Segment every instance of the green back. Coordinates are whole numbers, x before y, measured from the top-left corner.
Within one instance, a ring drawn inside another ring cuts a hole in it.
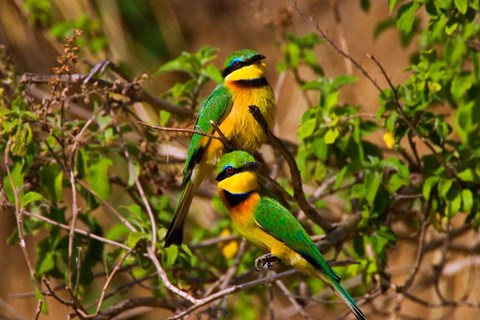
[[[254,219],[265,231],[277,239],[283,242],[289,247],[298,253],[317,269],[329,277],[336,281],[340,281],[340,278],[329,266],[318,248],[311,239],[297,219],[284,207],[276,200],[266,197],[262,197],[254,211]]]
[[[216,88],[206,100],[202,106],[197,117],[194,129],[204,133],[213,134],[213,128],[210,122],[211,119],[219,125],[229,113],[233,104],[232,96],[228,88],[221,84],[216,87]],[[190,180],[193,169],[196,164],[200,163],[204,152],[212,138],[207,137],[199,134],[193,134],[188,150],[183,175],[183,184]],[[209,141],[206,144],[205,141]]]

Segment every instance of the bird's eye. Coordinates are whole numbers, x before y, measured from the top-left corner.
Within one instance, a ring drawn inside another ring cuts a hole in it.
[[[232,166],[228,166],[227,168],[226,166],[225,172],[228,174],[233,174],[235,171],[233,167]]]
[[[239,61],[234,61],[233,63],[233,67],[236,68],[242,67],[240,66],[243,64]]]

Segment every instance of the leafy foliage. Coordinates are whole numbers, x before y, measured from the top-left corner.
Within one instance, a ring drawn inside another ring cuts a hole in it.
[[[263,299],[263,287],[249,287],[258,278],[252,267],[260,252],[240,242],[217,196],[210,202],[218,214],[212,226],[189,228],[189,245],[163,248],[163,238],[173,212],[174,194],[178,189],[176,163],[182,163],[181,157],[172,157],[162,147],[174,139],[185,139],[185,134],[166,131],[153,131],[139,124],[135,108],[147,109],[145,102],[158,102],[159,114],[155,121],[162,126],[187,127],[199,105],[207,85],[222,82],[221,75],[213,63],[217,49],[206,46],[193,53],[185,52],[162,65],[155,75],[159,77],[178,76],[179,80],[164,92],[162,99],[153,99],[142,89],[144,78],[128,79],[115,66],[76,81],[74,77],[82,43],[94,52],[104,48],[98,22],[85,19],[73,23],[57,24],[49,30],[55,37],[70,33],[73,26],[84,26],[85,36],[76,30],[67,38],[59,64],[45,83],[51,93],[48,99],[34,100],[25,86],[29,81],[20,83],[6,52],[1,54],[5,87],[0,87],[0,148],[7,166],[2,178],[5,207],[16,213],[18,224],[8,241],[13,244],[22,243],[39,234],[31,276],[40,290],[52,294],[42,281],[48,279],[69,288],[69,308],[79,316],[86,312],[95,316],[114,316],[117,311],[102,300],[114,297],[120,301],[119,288],[112,289],[109,279],[113,277],[126,286],[152,284],[152,295],[161,307],[174,311],[187,308],[185,301],[194,296],[199,300],[234,285],[244,285],[237,301],[225,307],[221,301],[209,310],[211,319],[232,312],[254,320],[262,315],[254,305]],[[329,194],[341,200],[346,230],[336,242],[323,241],[342,249],[338,259],[353,263],[335,269],[345,279],[359,276],[363,284],[352,289],[358,295],[388,291],[394,284],[400,293],[408,292],[417,273],[412,273],[404,283],[392,283],[388,267],[391,250],[405,239],[398,224],[412,234],[421,249],[425,244],[424,234],[428,227],[440,235],[452,236],[453,220],[459,217],[467,230],[478,230],[480,223],[480,100],[480,52],[478,16],[479,0],[390,2],[391,19],[378,23],[376,37],[388,28],[397,27],[404,45],[411,45],[414,38],[420,43],[407,68],[410,77],[402,84],[391,83],[382,65],[376,62],[390,85],[378,92],[380,106],[375,115],[362,113],[362,106],[342,102],[341,95],[345,86],[355,86],[358,78],[352,75],[326,76],[315,50],[324,43],[321,34],[285,35],[280,47],[283,57],[277,66],[277,71],[292,73],[299,89],[313,97],[298,126],[295,158],[304,183],[318,189],[309,195],[319,212],[330,209]],[[295,276],[286,282],[285,289],[296,293],[305,285],[309,292],[320,293],[326,286],[321,280]],[[25,5],[40,22],[50,24],[49,2],[26,1]],[[69,109],[76,102],[90,111],[87,120],[69,116]],[[313,221],[303,219],[306,229],[319,233],[319,228]],[[282,175],[281,186],[290,192],[296,186]],[[371,1],[360,1],[361,8],[368,12]],[[298,299],[306,303],[311,300],[308,295],[298,294]],[[102,290],[94,285],[98,278],[104,280]],[[289,204],[296,215],[299,210],[294,202]],[[96,301],[86,309],[87,302]]]

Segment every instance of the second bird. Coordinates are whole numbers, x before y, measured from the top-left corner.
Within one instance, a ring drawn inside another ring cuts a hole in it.
[[[258,124],[248,110],[248,106],[253,105],[258,106],[271,129],[275,118],[275,101],[273,92],[264,74],[265,63],[263,61],[266,57],[253,50],[245,49],[234,52],[226,60],[222,75],[225,80],[216,87],[210,96],[206,99],[199,112],[194,129],[200,132],[217,135],[210,121],[214,121],[233,147],[252,153],[259,148],[266,138],[262,128]],[[173,219],[166,234],[165,243],[166,248],[172,244],[180,245],[183,240],[183,232],[185,220],[190,208],[193,197],[200,184],[215,168],[218,161],[226,148],[220,140],[198,134],[193,134],[190,143],[183,173],[182,190],[175,210]]]

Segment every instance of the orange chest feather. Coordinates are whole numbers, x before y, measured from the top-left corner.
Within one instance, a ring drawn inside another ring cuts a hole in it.
[[[237,227],[241,233],[243,228],[248,228],[248,225],[254,223],[253,214],[255,208],[258,203],[259,199],[258,193],[251,194],[248,198],[243,201],[238,203],[233,206],[229,205],[229,203],[223,190],[219,190],[220,196],[227,207],[234,223]]]

